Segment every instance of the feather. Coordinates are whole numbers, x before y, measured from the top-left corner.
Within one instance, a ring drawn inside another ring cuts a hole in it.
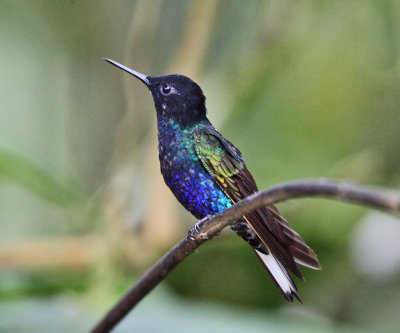
[[[293,298],[294,295],[300,302],[302,302],[297,290],[296,286],[287,271],[274,256],[270,253],[266,254],[261,252],[257,250],[254,250],[257,255],[263,264],[264,268],[268,271],[271,277],[276,284],[279,288],[284,296],[288,301],[293,303],[294,299]]]
[[[318,258],[312,249],[306,245],[300,235],[291,229],[287,221],[280,215],[278,209],[273,205],[255,210],[243,217],[263,245],[263,249],[254,249],[260,258],[288,300],[293,300],[293,296],[287,295],[295,295],[298,299],[297,290],[287,271],[289,270],[300,279],[304,279],[302,274],[297,264],[320,270]],[[213,128],[207,127],[199,127],[196,132],[195,149],[198,156],[203,165],[226,195],[235,203],[259,190],[255,182],[243,161],[238,149]]]

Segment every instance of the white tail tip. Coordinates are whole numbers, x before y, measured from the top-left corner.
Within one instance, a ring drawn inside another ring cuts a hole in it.
[[[294,283],[286,269],[283,266],[271,253],[265,254],[257,250],[255,250],[256,253],[261,260],[264,266],[268,271],[275,282],[281,290],[283,294],[288,301],[293,302],[293,295],[301,302],[297,289]]]

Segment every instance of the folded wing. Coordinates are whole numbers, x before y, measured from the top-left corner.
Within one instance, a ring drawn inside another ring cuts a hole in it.
[[[302,280],[303,276],[296,263],[315,269],[320,269],[318,258],[312,249],[306,245],[300,235],[290,228],[289,224],[279,213],[275,206],[269,206],[258,209],[243,217],[265,246],[264,252],[255,251],[276,281],[283,281],[285,276],[289,279],[283,285],[277,283],[285,294],[288,288],[294,293],[295,287],[288,274],[277,274],[286,268]],[[201,127],[196,131],[195,150],[203,165],[224,192],[234,203],[254,193],[258,190],[254,180],[243,161],[239,150],[214,129],[207,127]],[[278,261],[277,267],[273,259]],[[268,257],[270,252],[273,257]]]

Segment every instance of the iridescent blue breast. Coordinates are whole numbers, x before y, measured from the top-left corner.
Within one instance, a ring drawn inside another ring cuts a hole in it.
[[[159,138],[159,147],[161,171],[167,185],[181,204],[197,218],[201,218],[207,215],[214,215],[224,210],[232,205],[231,200],[226,196],[215,182],[212,177],[203,166],[196,153],[194,147],[194,141],[192,135],[192,131],[178,131],[172,127],[168,132],[168,128],[164,127],[163,138]]]

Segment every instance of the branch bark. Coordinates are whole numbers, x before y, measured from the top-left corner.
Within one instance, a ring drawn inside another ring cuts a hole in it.
[[[301,180],[282,184],[263,191],[258,192],[246,198],[219,214],[200,221],[198,231],[190,229],[188,235],[176,245],[139,279],[136,283],[103,318],[93,329],[90,333],[103,333],[108,332],[139,302],[181,262],[193,252],[202,244],[216,235],[223,229],[241,217],[258,208],[280,202],[288,199],[304,197],[319,197],[337,200],[355,204],[362,205],[391,212],[400,212],[400,193],[390,190],[364,186],[343,181],[323,180]]]

